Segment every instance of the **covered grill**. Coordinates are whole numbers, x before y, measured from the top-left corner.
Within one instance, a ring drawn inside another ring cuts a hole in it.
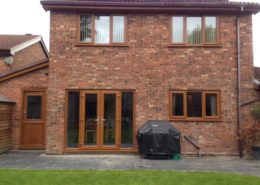
[[[148,121],[140,128],[138,132],[137,139],[139,147],[139,150],[140,154],[147,156],[152,155],[165,155],[170,156],[174,154],[180,154],[180,137],[181,135],[179,131],[175,128],[173,126],[169,121],[163,121],[155,120],[153,121]]]

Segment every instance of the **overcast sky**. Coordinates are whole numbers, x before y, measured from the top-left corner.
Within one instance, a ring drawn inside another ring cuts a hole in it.
[[[49,45],[49,12],[44,11],[40,4],[40,0],[0,0],[0,34],[24,34],[29,33],[33,34],[42,35],[46,44]],[[253,30],[254,52],[254,60],[255,66],[260,66],[260,13],[253,16]],[[260,3],[260,0],[242,0],[249,2],[256,2]],[[231,0],[234,1],[240,1],[238,0]]]

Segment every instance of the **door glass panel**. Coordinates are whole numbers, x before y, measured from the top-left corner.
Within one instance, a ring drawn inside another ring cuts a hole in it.
[[[85,145],[96,145],[97,143],[97,129],[98,119],[97,121],[98,116],[97,107],[98,109],[97,103],[98,105],[98,99],[97,94],[86,94],[85,111],[85,140],[84,138]]]
[[[114,94],[104,94],[104,118],[103,122],[104,126],[103,139],[103,144],[106,145],[115,145],[115,134],[116,128],[115,130],[116,120],[116,95]]]
[[[27,119],[41,119],[41,109],[42,97],[40,96],[27,96]]]
[[[67,131],[67,147],[72,148],[76,148],[78,147],[79,139],[79,107],[80,103],[79,98],[80,97],[79,92],[69,92],[68,97],[68,112]]]
[[[129,148],[133,147],[133,92],[122,92],[122,100],[121,104],[122,106],[122,110],[121,115],[122,113],[121,124],[121,147],[124,148]]]

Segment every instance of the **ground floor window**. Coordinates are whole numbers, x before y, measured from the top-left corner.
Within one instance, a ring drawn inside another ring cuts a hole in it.
[[[134,91],[124,91],[102,90],[84,90],[80,91],[67,91],[67,109],[66,142],[66,148],[75,148],[95,150],[112,150],[133,148],[134,140],[134,98],[135,94]]]
[[[218,91],[171,91],[170,94],[170,103],[169,101],[170,107],[170,111],[169,109],[170,115],[170,119],[185,120],[219,120],[220,118],[220,92]]]

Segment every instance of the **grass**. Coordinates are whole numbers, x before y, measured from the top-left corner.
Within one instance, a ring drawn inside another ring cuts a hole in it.
[[[260,177],[237,175],[233,174],[217,173],[193,172],[186,172],[164,171],[89,171],[59,171],[41,170],[37,171],[27,170],[0,170],[0,185],[260,185]]]

